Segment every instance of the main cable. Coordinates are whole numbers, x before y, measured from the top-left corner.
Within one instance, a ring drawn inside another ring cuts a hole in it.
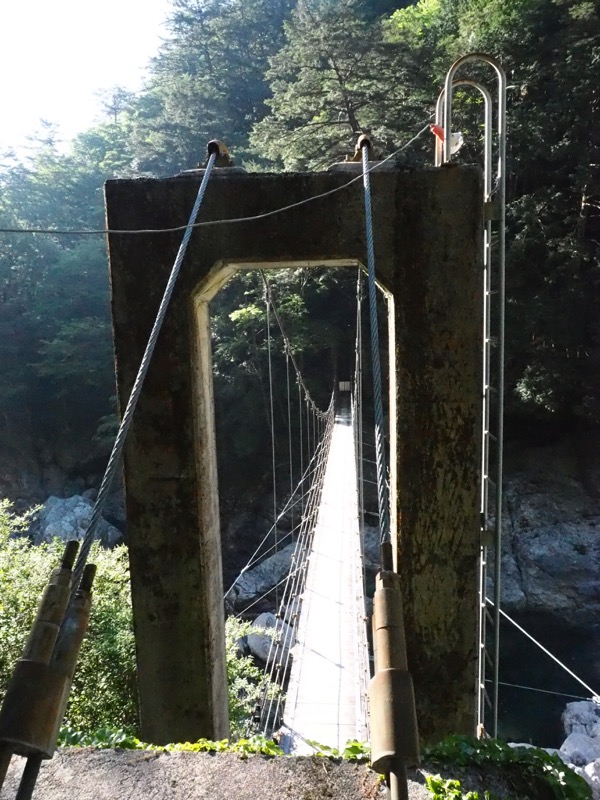
[[[306,385],[294,355],[289,338],[284,327],[274,301],[271,287],[264,270],[260,270],[261,275],[267,296],[274,314],[276,321],[282,335],[284,342],[284,347],[286,354],[291,359],[299,385],[301,385],[307,402],[313,411],[322,418],[325,418],[327,413],[320,410],[313,400]]]
[[[142,235],[168,233],[175,233],[185,231],[189,228],[189,224],[165,228],[158,228],[130,230],[116,229],[55,229],[33,228],[0,228],[0,233],[15,234],[72,235],[78,236],[95,235]],[[294,203],[255,215],[243,217],[215,220],[209,220],[192,224],[191,229],[220,225],[233,224],[263,220],[329,196],[341,191],[362,179],[362,174],[345,183],[328,191],[309,197]],[[405,150],[429,129],[429,120],[421,130],[406,143],[386,157],[369,168],[369,172],[376,170],[388,161]]]
[[[163,295],[155,321],[116,437],[93,509],[89,525],[85,533],[73,573],[73,582],[70,602],[71,604],[78,590],[84,569],[111,486],[122,455],[126,438],[130,429],[133,416],[137,406],[144,382],[166,314],[194,226],[194,222],[201,206],[217,155],[217,151],[213,151],[210,155],[185,232]]]
[[[380,361],[376,287],[374,241],[372,215],[369,160],[370,142],[365,136],[360,144],[362,157],[364,192],[366,238],[367,244],[368,281],[371,345],[371,355],[374,398],[376,458],[377,464],[377,486],[381,543],[390,540],[389,494],[387,479],[387,462],[383,439],[384,418],[383,413],[381,368]]]

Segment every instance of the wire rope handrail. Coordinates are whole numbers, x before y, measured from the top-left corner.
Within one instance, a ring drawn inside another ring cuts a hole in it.
[[[591,693],[591,697],[595,702],[600,702],[600,695],[586,683],[572,670],[559,659],[530,633],[520,625],[501,608],[499,608],[499,613],[530,640],[566,672],[588,691]],[[494,606],[494,602],[486,596],[485,600],[489,605]]]
[[[33,234],[56,235],[142,235],[181,232],[187,230],[188,225],[180,225],[167,228],[129,229],[56,229],[34,228],[0,228],[0,234]],[[279,214],[330,196],[362,180],[363,175],[359,175],[338,187],[316,195],[311,196],[300,201],[259,214],[245,217],[227,218],[216,220],[208,220],[192,224],[191,229],[221,225],[257,221],[270,218]],[[429,129],[429,121],[410,140],[386,157],[369,168],[369,172],[374,171],[409,147]]]
[[[391,536],[390,525],[389,490],[387,479],[387,462],[384,444],[384,422],[382,398],[382,385],[376,291],[375,259],[369,163],[370,142],[367,136],[361,136],[358,145],[361,149],[362,158],[365,214],[365,223],[367,246],[369,312],[370,322],[371,361],[375,415],[375,439],[377,470],[377,485],[380,531],[380,542],[388,542]]]
[[[271,639],[264,672],[265,678],[265,688],[284,677],[288,667],[292,649],[288,644],[285,663],[281,664],[275,660],[273,649],[277,655],[277,628],[282,629],[286,614],[286,609],[297,600],[305,580],[307,561],[323,480],[325,466],[334,420],[333,394],[329,411],[328,424],[315,455],[318,460],[318,468],[309,490],[307,506],[302,520],[303,524],[292,559],[289,576],[285,581],[282,599],[277,609],[274,635]],[[263,695],[264,699],[260,709],[260,728],[266,733],[273,716],[277,717],[282,701],[281,695],[278,695],[275,711],[273,711],[274,696],[265,691]],[[289,639],[295,638],[297,613],[294,613],[289,632]]]
[[[317,468],[317,463],[313,467],[313,462],[317,462],[317,455],[315,454],[296,486],[293,493],[288,499],[277,517],[277,521],[281,520],[291,508],[304,502],[302,495],[292,504],[293,497],[304,487],[306,481]],[[228,596],[244,573],[253,565],[259,563],[262,559],[256,558],[263,545],[268,539],[273,532],[275,525],[274,523],[269,529],[253,553],[246,565],[244,566],[235,580],[224,594],[224,599]],[[270,547],[263,555],[264,555],[274,548]]]

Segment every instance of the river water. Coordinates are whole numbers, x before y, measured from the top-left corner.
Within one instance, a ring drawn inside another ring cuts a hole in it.
[[[561,715],[567,703],[589,698],[589,692],[548,657],[509,622],[503,619],[501,626],[501,653],[499,673],[499,681],[566,694],[555,695],[504,686],[499,686],[499,736],[510,741],[528,742],[543,747],[559,747],[565,738],[561,722]],[[583,628],[572,628],[555,616],[543,614],[512,615],[515,620],[593,689],[600,693],[600,624]]]

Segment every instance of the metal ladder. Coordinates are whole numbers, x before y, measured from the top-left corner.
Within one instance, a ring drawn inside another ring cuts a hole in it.
[[[500,613],[503,448],[504,343],[505,339],[505,193],[506,171],[506,76],[500,64],[489,55],[474,53],[458,59],[450,68],[436,106],[436,125],[444,128],[444,138],[436,140],[435,161],[437,167],[451,160],[452,102],[454,89],[458,86],[470,86],[479,91],[484,99],[484,238],[483,261],[482,404],[481,488],[481,526],[479,582],[479,627],[477,687],[477,734],[480,738],[488,734],[496,738],[498,726],[498,677],[500,642]],[[476,80],[455,78],[457,72],[466,62],[482,62],[494,68],[497,79],[497,109],[495,130],[493,124],[493,100],[490,91]],[[488,607],[486,592],[490,551],[494,554],[493,586],[494,592],[492,611]],[[493,150],[497,151],[497,170],[493,186]],[[486,729],[486,715],[489,710],[492,724]]]

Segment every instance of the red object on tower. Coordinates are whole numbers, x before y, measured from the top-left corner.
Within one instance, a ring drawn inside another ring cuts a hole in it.
[[[442,144],[445,139],[445,132],[443,127],[435,124],[430,124],[430,129],[433,134],[439,139]]]

